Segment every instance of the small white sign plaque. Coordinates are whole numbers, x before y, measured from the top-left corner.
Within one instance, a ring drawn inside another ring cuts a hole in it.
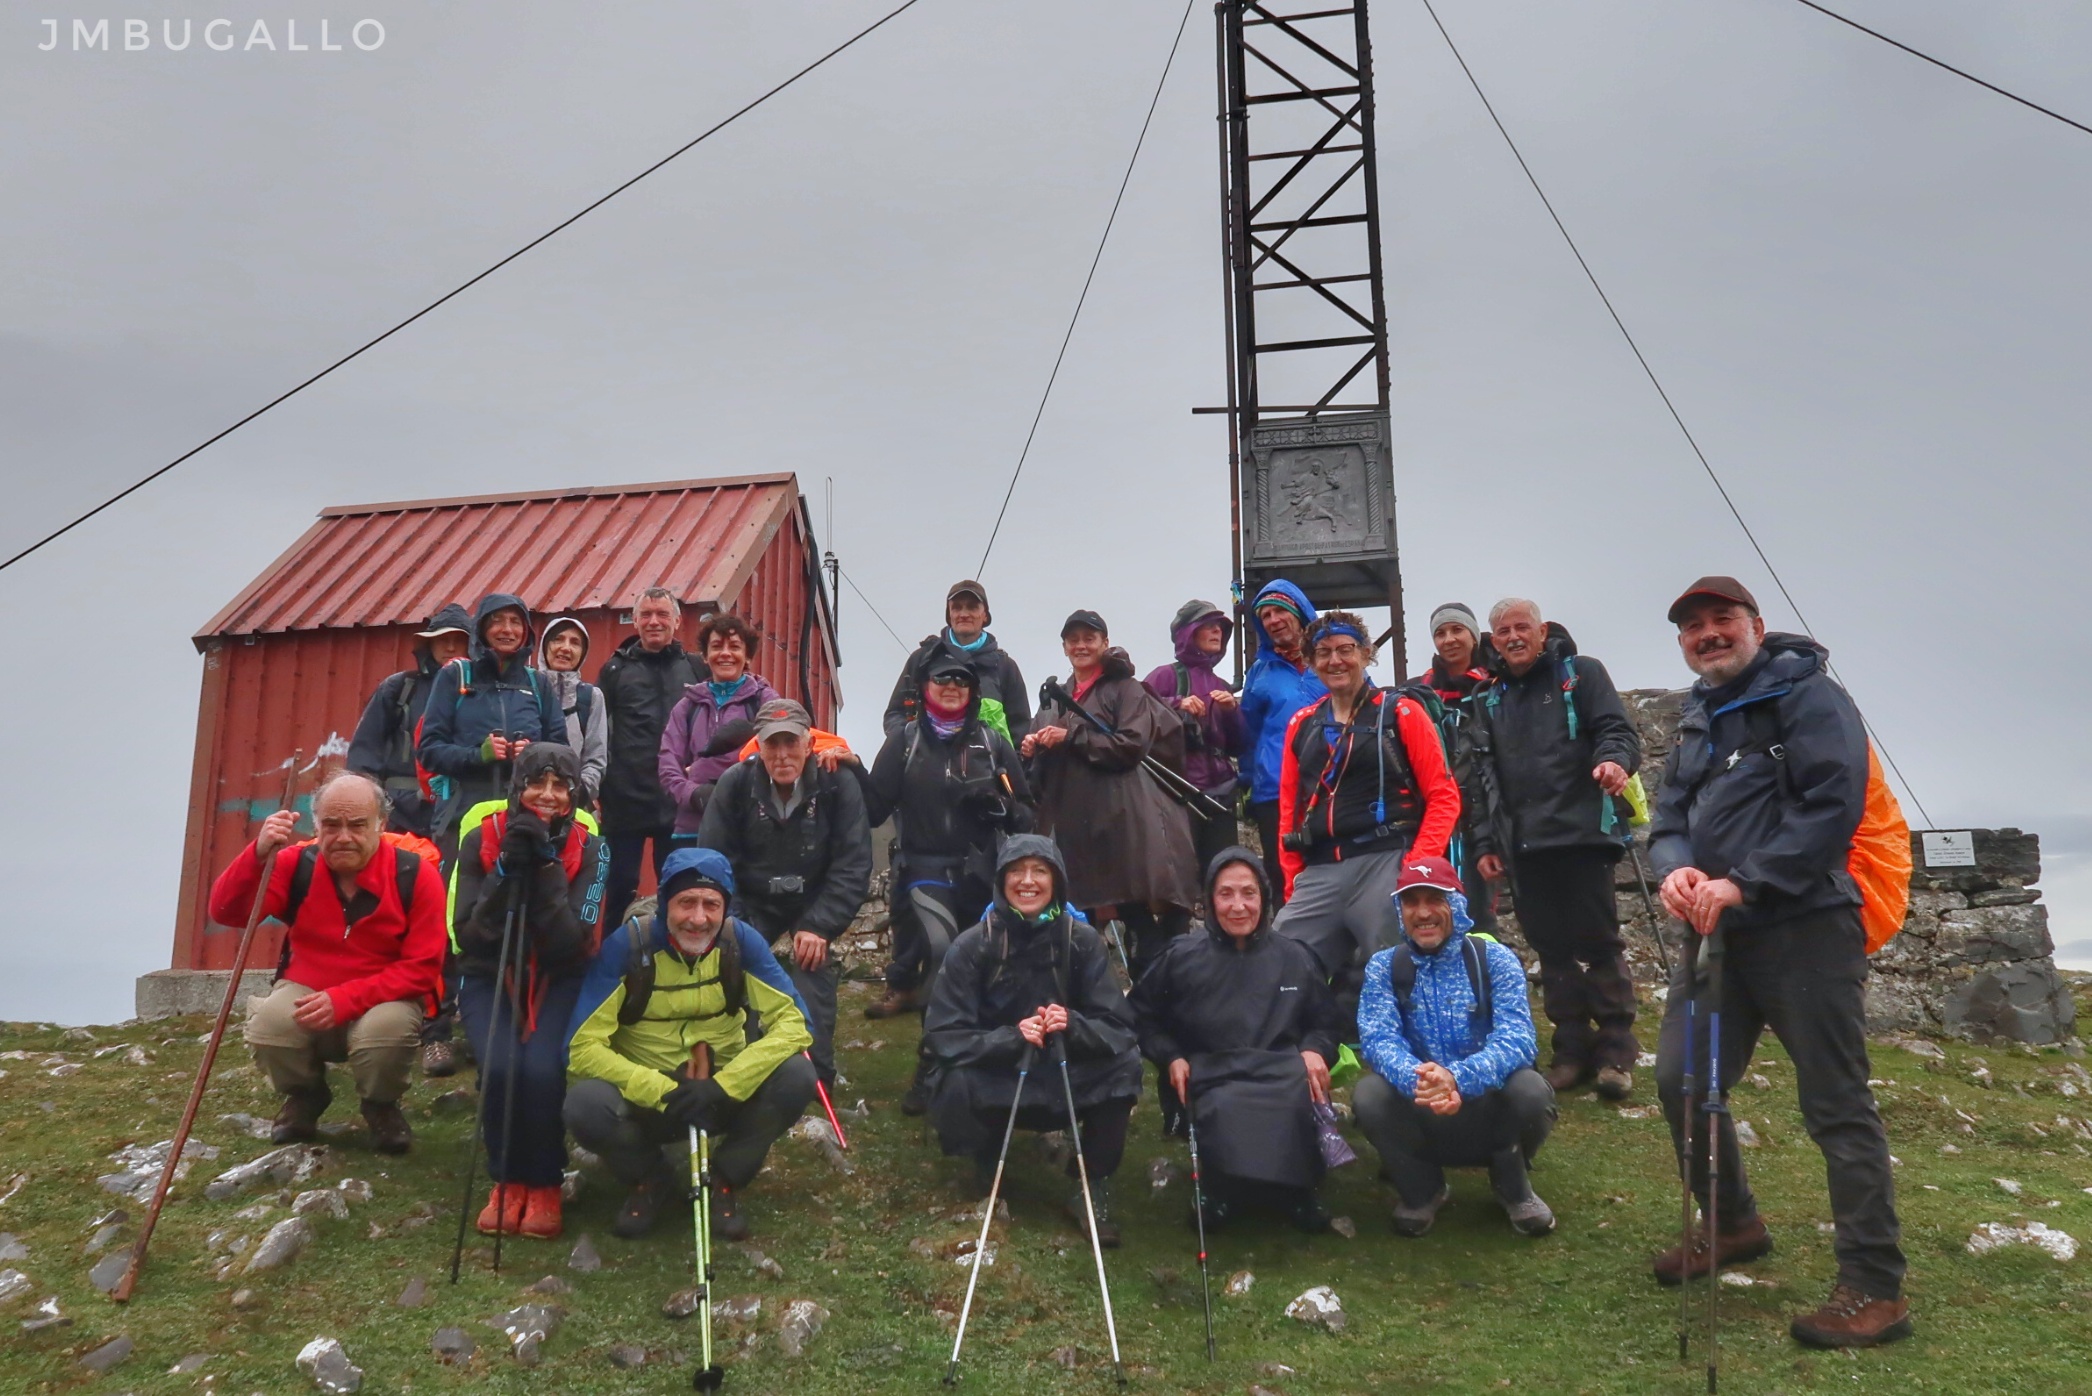
[[[1977,864],[1972,831],[1927,831],[1921,834],[1925,866],[1929,868],[1954,867],[1972,867]]]

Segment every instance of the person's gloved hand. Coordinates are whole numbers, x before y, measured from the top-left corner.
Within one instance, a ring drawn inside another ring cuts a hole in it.
[[[717,1107],[727,1099],[726,1093],[715,1079],[681,1080],[660,1103],[664,1115],[679,1128],[717,1132],[713,1117]]]
[[[541,818],[530,810],[520,809],[510,813],[500,844],[500,856],[503,866],[510,871],[519,873],[551,859],[551,845],[549,832]]]

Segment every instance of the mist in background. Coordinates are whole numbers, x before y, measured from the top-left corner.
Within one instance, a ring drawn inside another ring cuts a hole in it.
[[[831,65],[397,338],[0,577],[11,659],[0,693],[0,756],[12,787],[1,850],[0,1017],[106,1022],[130,1015],[134,976],[168,963],[201,669],[189,636],[331,504],[793,469],[827,547],[901,638],[842,588],[843,733],[869,753],[903,649],[935,627],[945,585],[974,572],[1181,10],[1169,0],[1073,0],[1049,7],[925,1]],[[1444,0],[1446,23],[1937,828],[2018,825],[2043,836],[2045,891],[2064,960],[2092,966],[2092,732],[2082,720],[2092,664],[2067,615],[2084,572],[2092,296],[2081,240],[2092,219],[2092,140],[1790,4]],[[598,196],[884,11],[883,0],[558,5],[512,1],[369,9],[387,31],[377,52],[162,51],[159,21],[217,13],[147,2],[153,49],[102,52],[42,51],[42,14],[0,20],[0,443],[2,556],[178,454]],[[1380,0],[1374,22],[1399,511],[1414,671],[1434,604],[1532,595],[1628,688],[1687,683],[1663,610],[1684,583],[1707,571],[1744,577],[1780,629],[1797,625],[1661,407],[1419,5]],[[986,571],[998,636],[1035,682],[1058,669],[1058,621],[1076,605],[1099,608],[1142,669],[1169,659],[1167,617],[1190,596],[1226,601],[1228,506],[1223,422],[1189,412],[1224,400],[1211,15],[1197,7],[1051,405]],[[1847,0],[1854,17],[2082,119],[2092,103],[2092,12],[2029,1]],[[307,42],[326,11],[295,12]]]

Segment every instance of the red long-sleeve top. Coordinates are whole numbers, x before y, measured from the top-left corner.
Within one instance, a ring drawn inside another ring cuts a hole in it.
[[[1413,784],[1407,793],[1396,788],[1398,771],[1388,767],[1389,787],[1384,793],[1391,821],[1399,823],[1404,794],[1410,794],[1421,808],[1414,816],[1414,836],[1401,851],[1406,855],[1443,857],[1460,820],[1461,794],[1446,761],[1443,741],[1436,725],[1417,702],[1384,689],[1370,690],[1352,722],[1354,738],[1370,738],[1374,728],[1372,703],[1395,701],[1393,728],[1402,745]],[[1299,828],[1312,793],[1303,791],[1300,755],[1303,743],[1323,741],[1320,732],[1300,730],[1312,716],[1327,711],[1329,698],[1298,710],[1289,720],[1283,752],[1279,796],[1281,833]],[[1359,809],[1374,797],[1366,787],[1377,782],[1382,767],[1362,745],[1354,759],[1335,778],[1343,794],[1330,793],[1324,811]],[[1287,894],[1310,857],[1282,844],[1280,858]],[[1344,838],[1317,841],[1315,861],[1336,861],[1346,856]],[[1368,846],[1383,844],[1384,840],[1370,840]]]
[[[290,957],[284,978],[330,995],[338,1021],[349,1022],[381,1003],[419,998],[432,1008],[440,1002],[447,937],[444,887],[435,862],[423,857],[415,881],[411,909],[403,914],[398,889],[397,850],[388,840],[355,878],[356,887],[376,898],[376,907],[351,923],[331,872],[321,860],[289,932]],[[219,924],[244,925],[262,873],[256,846],[250,843],[214,881],[208,911]],[[263,906],[263,915],[281,919],[302,847],[294,844],[275,853]]]

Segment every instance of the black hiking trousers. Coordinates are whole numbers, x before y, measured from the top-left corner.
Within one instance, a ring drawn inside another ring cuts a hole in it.
[[[1898,1299],[1905,1271],[1886,1134],[1868,1082],[1864,993],[1867,964],[1858,908],[1840,906],[1723,934],[1726,956],[1721,1004],[1721,1072],[1725,1091],[1744,1074],[1763,1031],[1769,1026],[1792,1059],[1804,1125],[1826,1161],[1839,1281],[1875,1298]],[[1709,1050],[1710,985],[1690,983],[1697,945],[1675,965],[1659,1039],[1657,1077],[1659,1095],[1676,1147],[1685,1147],[1682,1094],[1687,1002],[1695,1003],[1693,1057],[1700,1098],[1704,1100]],[[1729,1231],[1757,1214],[1730,1114],[1719,1121],[1720,1176],[1719,1227]],[[1695,1108],[1689,1147],[1693,1190],[1705,1210],[1708,1189],[1705,1111]]]
[[[1553,1027],[1552,1061],[1590,1069],[1612,1067],[1632,1071],[1640,1051],[1633,1030],[1637,1006],[1620,930],[1613,881],[1617,849],[1587,847],[1530,851],[1517,856],[1512,864],[1516,916],[1527,941],[1540,959],[1543,1007]]]

